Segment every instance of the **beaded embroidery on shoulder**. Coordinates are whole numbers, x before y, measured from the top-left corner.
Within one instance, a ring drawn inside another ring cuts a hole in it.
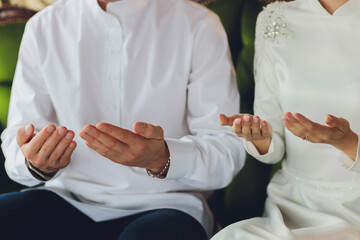
[[[263,16],[264,14],[262,25],[264,39],[269,40],[274,43],[284,43],[293,37],[293,32],[289,29],[287,24],[285,21],[284,13],[284,9],[286,5],[286,2],[275,2],[267,5],[263,10]]]

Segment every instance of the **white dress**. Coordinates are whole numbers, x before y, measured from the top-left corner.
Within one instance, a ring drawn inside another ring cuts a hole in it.
[[[281,121],[282,114],[286,112],[299,112],[314,121],[323,124],[326,114],[332,114],[349,120],[352,130],[360,134],[360,0],[350,0],[332,15],[325,10],[317,0],[295,0],[295,1],[269,4],[258,17],[256,35],[255,74],[256,83],[255,102],[255,114],[270,122],[273,128],[273,138],[268,154],[260,156],[252,144],[246,141],[247,151],[259,160],[266,163],[275,163],[284,157],[282,170],[276,173],[268,187],[268,198],[266,202],[264,217],[246,220],[230,225],[214,236],[211,240],[255,239],[360,239],[360,164],[357,156],[355,161],[348,158],[340,151],[329,145],[323,144],[314,144],[296,137],[284,127]]]

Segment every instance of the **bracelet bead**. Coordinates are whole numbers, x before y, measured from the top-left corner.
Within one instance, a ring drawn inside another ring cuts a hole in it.
[[[161,172],[157,173],[150,170],[146,169],[146,171],[148,175],[149,176],[153,178],[157,178],[162,179],[166,178],[167,172],[170,166],[171,159],[170,156],[166,164],[162,170]]]

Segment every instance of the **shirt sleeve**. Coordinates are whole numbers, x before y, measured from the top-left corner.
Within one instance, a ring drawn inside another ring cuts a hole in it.
[[[350,171],[360,173],[360,168],[359,155],[360,145],[360,141],[358,141],[357,152],[355,160],[352,159],[342,152],[340,152],[340,164],[346,169]],[[359,134],[358,136],[358,140],[360,138]]]
[[[255,90],[254,113],[271,124],[273,132],[270,148],[267,154],[260,155],[255,147],[252,143],[248,142],[244,143],[249,154],[256,158],[258,160],[265,163],[277,163],[282,159],[285,152],[284,129],[281,119],[283,112],[279,100],[279,86],[276,74],[274,61],[272,60],[271,45],[270,47],[271,42],[265,40],[263,34],[263,11],[258,17],[256,27],[255,50],[254,66],[255,86]]]
[[[233,114],[239,111],[239,95],[237,87],[236,79],[228,44],[226,33],[218,17],[212,12],[196,26],[194,37],[193,50],[191,69],[188,86],[187,109],[187,121],[191,134],[178,139],[166,139],[170,151],[171,163],[169,171],[167,175],[167,179],[179,181],[194,188],[209,189],[213,189],[225,187],[239,171],[244,164],[245,156],[245,151],[241,139],[235,136],[230,127],[222,127],[218,122],[218,113]]]
[[[38,64],[41,53],[41,34],[36,32],[36,24],[32,18],[27,24],[24,33],[19,52],[19,57],[13,82],[9,109],[8,124],[1,137],[2,141],[2,148],[6,159],[5,166],[8,176],[13,180],[21,184],[28,186],[33,186],[42,183],[32,175],[25,164],[25,157],[22,153],[16,141],[16,133],[19,128],[30,123],[34,124],[36,132],[40,131],[45,125],[52,123],[57,124],[55,112],[44,81]]]
[[[243,138],[245,149],[247,152],[249,154],[254,157],[263,157],[263,158],[270,155],[274,152],[274,141],[271,140],[268,151],[266,154],[261,155],[258,150],[255,146],[251,141],[247,141],[244,139]]]

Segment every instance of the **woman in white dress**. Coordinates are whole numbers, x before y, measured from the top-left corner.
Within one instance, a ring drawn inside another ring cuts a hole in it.
[[[275,163],[283,159],[282,170],[276,173],[268,186],[268,198],[266,202],[264,217],[246,220],[230,225],[214,236],[212,240],[253,239],[360,239],[360,162],[358,158],[360,126],[360,0],[297,0],[271,3],[259,14],[257,24],[255,50],[255,81],[256,85],[254,110],[256,115],[242,114],[230,116],[220,115],[220,124],[232,126],[234,131],[239,137],[243,137],[248,153],[264,163]]]

